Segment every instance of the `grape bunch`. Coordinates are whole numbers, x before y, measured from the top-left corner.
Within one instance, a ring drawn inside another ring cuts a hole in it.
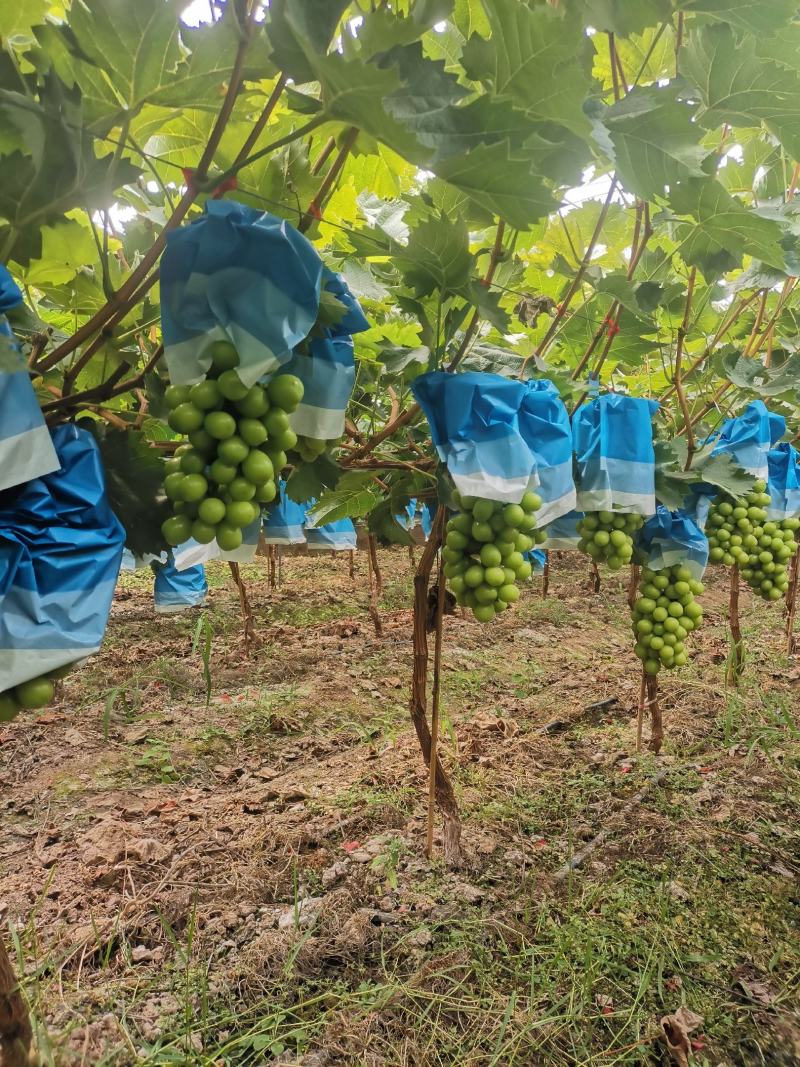
[[[303,384],[295,375],[278,374],[265,385],[244,386],[235,368],[240,364],[237,350],[227,341],[217,341],[212,347],[212,366],[206,379],[192,386],[169,385],[164,396],[171,410],[167,422],[175,432],[188,435],[188,443],[181,444],[166,465],[165,490],[173,505],[173,515],[162,524],[162,532],[168,545],[179,545],[191,537],[203,545],[215,540],[223,551],[232,551],[242,544],[242,530],[258,517],[262,507],[276,498],[276,478],[287,462],[286,452],[297,445],[297,435],[291,430],[289,417],[303,397]]]
[[[765,506],[771,502],[764,481],[757,481],[746,496],[737,500],[725,494],[718,496],[710,508],[706,526],[708,534],[710,562],[732,566],[738,563],[743,578],[754,591],[767,601],[777,601],[785,594],[789,583],[787,564],[797,550],[795,532],[800,526],[800,519],[769,520]]]
[[[643,662],[647,675],[656,675],[662,667],[672,668],[685,665],[687,658],[684,642],[689,633],[702,623],[702,608],[694,598],[705,590],[703,584],[692,577],[691,571],[685,566],[678,564],[659,571],[643,568],[640,576],[639,595],[633,606],[633,629],[636,642],[635,653]]]
[[[517,505],[455,494],[455,501],[460,510],[449,519],[443,551],[444,571],[459,604],[471,608],[475,618],[482,622],[488,622],[520,598],[517,582],[531,577],[533,565],[522,555],[547,538],[545,532],[536,529],[535,513],[543,503],[536,493],[528,491]]]
[[[12,721],[21,710],[35,710],[43,708],[51,702],[54,696],[54,682],[65,677],[75,664],[71,663],[60,668],[54,669],[42,675],[15,686],[0,693],[0,723]]]
[[[328,445],[328,440],[299,435],[295,449],[303,461],[307,463],[313,463],[326,449]]]
[[[617,571],[630,562],[633,555],[633,542],[632,535],[641,528],[644,522],[643,516],[635,513],[616,513],[608,511],[587,512],[577,525],[577,530],[580,535],[578,549],[596,561],[604,561],[611,570]]]

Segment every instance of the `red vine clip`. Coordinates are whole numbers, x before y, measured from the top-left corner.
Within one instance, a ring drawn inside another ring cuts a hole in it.
[[[322,214],[320,209],[316,202],[312,201],[309,205],[307,210],[307,214],[308,214],[318,221],[322,221]]]
[[[614,319],[607,315],[603,321],[603,325],[607,327],[607,335],[610,340],[612,338],[620,332],[620,326]]]

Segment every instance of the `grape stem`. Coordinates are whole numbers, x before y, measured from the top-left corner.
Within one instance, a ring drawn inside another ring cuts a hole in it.
[[[377,558],[377,543],[376,536],[370,532],[368,536],[368,567],[369,589],[369,605],[368,612],[373,623],[377,637],[382,639],[383,633],[382,623],[378,609],[378,601],[383,591],[383,581]]]
[[[646,675],[646,707],[650,707],[651,723],[651,735],[649,745],[652,752],[657,755],[660,751],[663,743],[663,722],[661,710],[658,698],[658,679],[656,675]]]
[[[800,551],[796,551],[792,560],[791,575],[789,586],[786,595],[787,621],[786,620],[787,655],[792,655],[794,651],[794,626],[796,610],[798,587],[798,583],[800,579]]]
[[[253,615],[246,588],[241,576],[239,564],[229,560],[229,566],[231,574],[239,595],[243,624],[243,649],[245,658],[250,658],[256,640]]]
[[[428,586],[436,554],[442,544],[447,513],[446,506],[440,505],[436,513],[429,538],[414,577],[413,669],[410,713],[426,766],[434,766],[435,780],[435,796],[444,817],[443,838],[444,862],[451,867],[459,867],[462,861],[460,841],[462,825],[457,802],[452,784],[439,759],[432,756],[432,738],[427,719],[428,640],[427,636]]]
[[[642,665],[637,720],[636,745],[636,750],[637,754],[641,752],[642,746],[643,721],[646,698],[646,684],[647,676],[643,663]]]
[[[445,601],[445,585],[444,562],[440,552],[435,619],[435,633],[431,720],[431,753],[429,761],[429,788],[427,822],[426,855],[428,859],[432,859],[436,782],[436,768],[438,761],[439,713],[441,661],[444,605]]]
[[[731,649],[726,674],[726,684],[730,686],[736,686],[742,673],[744,662],[744,644],[740,627],[739,604],[739,569],[738,564],[734,564],[731,569],[729,608],[729,624],[731,635]]]

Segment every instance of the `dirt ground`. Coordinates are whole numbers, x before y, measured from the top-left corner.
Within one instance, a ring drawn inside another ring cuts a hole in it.
[[[424,859],[426,776],[407,711],[411,664],[411,566],[406,549],[382,551],[384,637],[377,639],[368,615],[367,556],[359,552],[352,580],[346,556],[286,559],[281,590],[269,590],[265,559],[241,568],[254,608],[258,649],[244,658],[238,597],[225,564],[210,566],[207,607],[176,616],[154,615],[149,571],[122,577],[103,652],[66,679],[57,705],[0,729],[0,917],[33,1013],[41,1063],[67,1065],[468,1065],[800,1064],[800,666],[786,656],[781,609],[741,596],[748,663],[740,689],[725,691],[727,574],[709,578],[703,629],[690,637],[693,658],[685,669],[660,675],[667,740],[661,757],[635,753],[638,664],[633,655],[623,579],[607,576],[598,595],[589,591],[587,565],[574,555],[554,560],[548,598],[534,579],[515,610],[487,627],[461,616],[445,620],[442,747],[463,816],[466,865],[456,872]],[[689,1059],[666,1053],[662,1018],[667,1028]],[[201,651],[210,634],[210,700]],[[571,874],[564,867],[587,846],[594,846]]]

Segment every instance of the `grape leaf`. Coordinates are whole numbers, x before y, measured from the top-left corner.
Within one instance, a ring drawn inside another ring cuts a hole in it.
[[[762,217],[749,210],[738,200],[730,195],[719,182],[713,179],[692,179],[675,187],[671,192],[669,200],[672,210],[679,216],[691,216],[692,221],[682,222],[676,226],[676,234],[680,242],[679,253],[688,264],[698,266],[707,278],[721,274],[741,264],[743,254],[749,254],[778,269],[785,268],[785,255],[780,243],[783,233],[781,226],[777,221]]]
[[[49,0],[26,0],[22,3],[18,0],[0,0],[0,38],[8,42],[13,43],[32,39],[32,28],[44,22],[50,4]]]
[[[681,10],[703,14],[712,20],[728,23],[743,33],[759,34],[772,34],[789,22],[797,13],[797,0],[768,0],[768,2],[755,3],[750,0],[676,0],[675,6]]]
[[[390,500],[384,500],[375,507],[369,514],[367,523],[369,531],[375,534],[381,544],[413,545],[413,541],[408,531],[398,523],[394,513],[394,508]]]
[[[586,22],[598,30],[610,32],[622,37],[626,37],[632,34],[640,33],[647,28],[669,20],[671,16],[671,7],[670,0],[583,0],[584,14]]]
[[[19,131],[24,140],[26,153],[16,150],[0,158],[0,217],[8,220],[9,226],[0,232],[7,256],[22,265],[41,255],[40,225],[58,221],[66,211],[77,206],[91,210],[108,204],[113,198],[111,179],[113,174],[114,187],[136,180],[141,172],[126,159],[116,159],[110,152],[98,157],[95,153],[93,140],[81,125],[80,106],[63,93],[63,88],[51,77],[42,92],[42,104],[14,91],[0,90],[0,115]]]
[[[778,138],[793,158],[800,158],[800,110],[797,105],[800,88],[800,76],[797,71],[777,63],[766,60],[756,54],[756,40],[751,37],[738,41],[729,25],[724,24],[703,27],[693,30],[681,54],[681,73],[697,88],[705,109],[699,120],[710,129],[726,122],[734,126],[756,126],[762,123]]]
[[[106,490],[110,506],[124,527],[126,534],[126,547],[136,556],[159,553],[167,547],[161,532],[161,525],[171,513],[171,506],[163,492],[164,463],[158,451],[149,445],[140,431],[114,429],[99,421],[87,419],[81,422],[93,435],[97,441],[105,472]]]
[[[766,367],[758,360],[743,356],[735,349],[723,353],[714,363],[722,376],[738,387],[748,390],[763,398],[778,396],[784,393],[792,392],[796,401],[800,382],[800,355],[795,354],[779,362],[774,361],[770,367]],[[775,360],[776,353],[772,353]]]
[[[309,511],[309,516],[318,526],[348,518],[363,518],[381,501],[382,497],[375,483],[374,475],[370,472],[351,471],[343,474],[335,489],[324,492]]]
[[[395,257],[395,263],[400,270],[406,284],[413,289],[417,297],[429,295],[435,290],[445,293],[456,290],[466,284],[474,260],[469,250],[469,234],[464,219],[453,221],[445,217],[431,217],[412,229],[406,248]]]
[[[462,53],[462,64],[471,79],[489,84],[497,95],[510,97],[518,107],[531,113],[539,121],[552,120],[580,135],[588,134],[588,123],[583,111],[583,103],[589,89],[586,41],[580,19],[566,17],[549,4],[530,4],[522,0],[482,0],[490,26],[489,38],[471,35]]]
[[[751,491],[757,479],[742,469],[735,461],[732,455],[724,453],[709,458],[697,464],[696,469],[701,481],[709,483],[726,493],[735,498],[739,498]]]
[[[287,480],[286,491],[289,498],[298,503],[306,503],[321,496],[325,489],[335,487],[341,474],[341,469],[328,453],[324,453],[312,463],[296,467]]]
[[[602,128],[599,139],[604,151],[611,145],[611,154],[625,188],[648,200],[656,196],[663,196],[667,188],[682,180],[703,175],[702,162],[708,152],[699,142],[703,131],[691,120],[695,107],[679,102],[674,86],[635,88],[616,104],[601,109],[593,108],[592,113]]]

